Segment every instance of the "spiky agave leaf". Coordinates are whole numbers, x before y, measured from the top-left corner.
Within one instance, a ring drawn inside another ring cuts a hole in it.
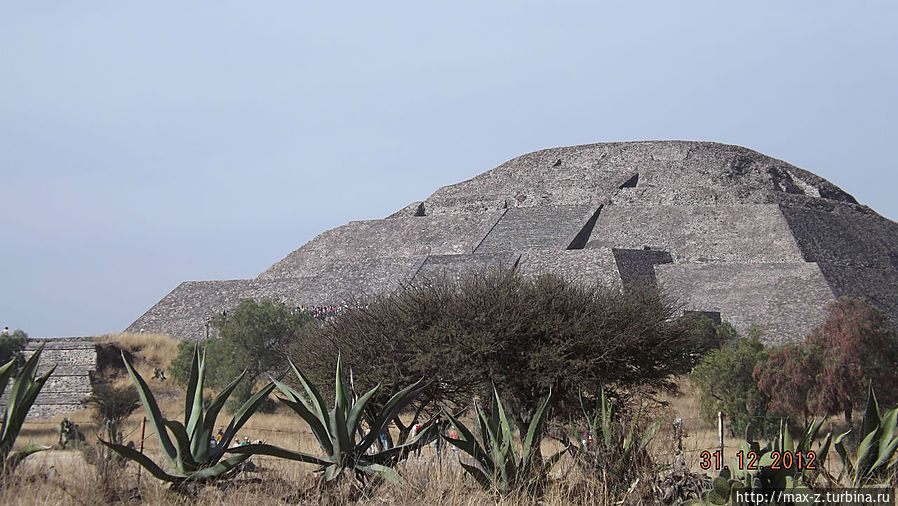
[[[356,446],[356,452],[364,452],[375,443],[380,434],[384,432],[393,419],[415,399],[420,394],[423,389],[421,385],[423,378],[396,393],[386,402],[370,426],[369,431]]]
[[[529,425],[528,430],[523,445],[523,454],[522,459],[524,463],[529,462],[534,451],[540,443],[540,437],[542,434],[546,418],[546,411],[551,395],[551,389],[549,394],[543,403],[539,407]]]
[[[289,450],[275,446],[266,444],[250,444],[227,449],[228,453],[245,454],[251,455],[255,454],[271,456],[301,462],[315,464],[322,466],[327,466],[335,464],[326,457],[322,457],[302,452]]]
[[[0,393],[5,391],[13,372],[13,367],[16,361],[17,360],[13,359],[8,362],[0,367]]]
[[[322,449],[330,456],[333,452],[333,447],[329,433],[326,427],[327,422],[321,419],[314,413],[310,409],[309,405],[291,387],[276,380],[273,380],[276,385],[286,398],[279,398],[280,401],[292,409],[306,422]]]
[[[8,473],[12,472],[25,458],[35,453],[48,450],[52,447],[49,446],[32,444],[24,447],[11,454],[3,463],[4,471]]]
[[[137,389],[158,439],[171,468],[170,472],[163,470],[147,457],[130,448],[101,440],[100,442],[122,456],[139,464],[159,479],[177,484],[187,481],[199,481],[223,476],[249,457],[249,455],[238,455],[221,461],[224,451],[236,433],[259,407],[276,385],[270,383],[248,399],[231,420],[220,444],[210,451],[209,443],[217,416],[239,381],[243,379],[245,371],[228,385],[214,400],[205,414],[202,400],[205,372],[205,360],[195,347],[185,399],[185,423],[165,419],[148,385],[122,354],[123,361]]]
[[[431,424],[422,429],[417,435],[405,443],[377,453],[370,455],[366,453],[362,454],[362,459],[375,463],[387,465],[394,465],[405,458],[414,451],[424,447],[436,439],[439,428],[436,424]]]
[[[353,470],[359,479],[365,475],[396,481],[400,477],[388,468],[408,455],[412,451],[426,443],[424,437],[431,437],[431,433],[422,434],[407,443],[369,456],[368,451],[402,409],[408,406],[420,392],[421,380],[399,391],[388,400],[368,428],[368,432],[356,442],[356,434],[360,433],[362,416],[371,398],[379,390],[379,384],[353,403],[342,376],[342,360],[338,357],[335,373],[335,396],[333,409],[327,411],[322,397],[318,389],[296,365],[290,362],[291,367],[306,393],[305,397],[292,387],[274,379],[272,384],[277,387],[283,396],[278,399],[295,411],[310,428],[325,455],[319,456],[284,449],[268,445],[250,445],[226,450],[232,453],[253,452],[308,463],[318,464],[323,472],[322,479],[326,482],[339,478],[345,470]]]
[[[458,420],[457,417],[447,413],[447,417],[451,425],[458,431],[461,438],[457,439],[446,437],[446,440],[457,447],[462,451],[469,455],[484,469],[491,469],[495,468],[495,464],[487,450],[478,442],[471,430]],[[478,411],[475,405],[475,411]]]
[[[0,431],[0,460],[4,465],[14,445],[26,417],[39,393],[50,376],[55,370],[55,365],[39,377],[35,378],[38,365],[43,348],[42,344],[28,359],[13,382],[7,400],[7,404]],[[7,385],[11,376],[15,358],[0,368],[0,384]],[[31,454],[28,453],[21,458]]]
[[[183,472],[182,460],[178,459],[180,452],[172,442],[166,429],[166,421],[162,414],[153,394],[147,383],[133,367],[122,352],[122,359],[129,374],[136,387],[147,414],[149,420],[156,434],[166,458],[173,469]],[[192,381],[188,385],[188,392],[190,392],[190,385],[194,385],[195,389],[195,381]],[[191,379],[193,380],[193,375],[191,372]]]
[[[186,478],[186,475],[179,473],[168,473],[152,461],[150,458],[134,449],[120,444],[109,442],[99,439],[100,443],[127,459],[135,462],[147,470],[152,475],[158,479],[168,482],[178,482]]]
[[[878,470],[884,466],[889,468],[886,464],[896,456],[896,450],[898,450],[898,434],[896,434],[896,425],[898,425],[898,408],[893,408],[884,415],[880,429],[881,430],[879,445],[878,458],[872,465],[872,470]]]
[[[194,347],[185,400],[185,410],[184,427],[192,442],[195,443],[198,439],[203,412],[203,395],[205,375],[205,349],[201,357],[199,353],[199,346]],[[191,445],[191,454],[197,454],[196,449]]]
[[[226,449],[237,433],[247,422],[250,418],[260,407],[270,393],[275,387],[274,383],[269,383],[245,401],[232,418],[224,432],[222,442],[217,447],[211,458],[216,460],[221,457]],[[211,427],[214,426],[215,420],[213,419],[208,421],[211,435]]]
[[[199,434],[196,436],[199,441],[211,441],[215,425],[220,412],[238,384],[246,376],[246,369],[238,377],[233,380],[220,392],[209,406],[205,413]],[[230,444],[230,440],[226,441],[223,437],[221,442],[213,449],[209,449],[209,445],[200,445],[197,453],[193,454],[198,461],[218,460],[223,452],[223,447]]]
[[[462,468],[469,474],[485,489],[506,493],[533,483],[534,479],[538,480],[543,478],[550,468],[568,449],[564,448],[536,467],[533,458],[536,448],[540,443],[549,397],[545,399],[535,413],[528,427],[526,435],[522,435],[522,454],[519,459],[514,449],[513,431],[495,387],[494,394],[491,398],[491,413],[485,413],[475,402],[475,411],[480,427],[480,442],[471,430],[455,417],[447,413],[447,417],[450,423],[459,433],[459,438],[447,438],[445,439],[473,458],[477,465],[461,463]]]

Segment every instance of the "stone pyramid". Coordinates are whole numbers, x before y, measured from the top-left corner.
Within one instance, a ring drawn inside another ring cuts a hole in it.
[[[191,281],[180,284],[126,330],[162,331],[180,339],[195,339],[203,336],[206,317],[235,306],[241,298],[277,298],[290,304],[321,305],[339,304],[364,294],[394,289],[400,283],[440,273],[460,276],[494,266],[515,266],[523,274],[556,273],[577,281],[624,286],[633,283],[657,284],[678,298],[686,310],[705,312],[734,324],[742,332],[757,326],[770,344],[800,340],[823,319],[825,305],[841,296],[864,297],[898,320],[898,224],[884,218],[831,183],[807,171],[743,147],[704,142],[650,141],[595,144],[549,149],[520,156],[469,180],[443,187],[422,202],[414,202],[387,218],[352,222],[322,233],[251,280]]]

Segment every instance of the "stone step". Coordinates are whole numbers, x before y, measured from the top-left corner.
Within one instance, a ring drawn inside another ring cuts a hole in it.
[[[38,395],[34,405],[59,404],[80,404],[81,400],[90,395],[91,391],[69,392],[49,392],[41,391]],[[0,403],[5,407],[7,400],[7,396],[0,397]]]
[[[97,344],[86,338],[43,338],[41,339],[30,339],[25,346],[25,351],[34,351],[43,344],[45,352],[52,350],[73,350],[94,349]]]

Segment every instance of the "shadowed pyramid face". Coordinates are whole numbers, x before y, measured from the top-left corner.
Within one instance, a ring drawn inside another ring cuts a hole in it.
[[[598,144],[550,149],[523,155],[466,181],[440,188],[426,200],[413,203],[385,219],[352,222],[319,235],[253,279],[182,283],[128,328],[129,332],[141,328],[190,339],[202,337],[205,317],[233,306],[242,298],[275,298],[299,305],[337,304],[371,293],[393,289],[400,283],[439,273],[463,275],[493,266],[515,266],[526,275],[553,272],[581,282],[625,286],[638,283],[659,285],[678,297],[686,309],[717,314],[744,332],[751,326],[760,328],[769,343],[800,340],[824,318],[824,305],[840,296],[865,297],[895,318],[898,314],[898,225],[857,203],[853,197],[814,174],[742,147],[700,142],[656,141]]]

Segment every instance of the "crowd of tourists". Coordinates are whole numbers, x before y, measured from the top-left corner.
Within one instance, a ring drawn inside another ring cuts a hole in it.
[[[349,306],[347,303],[342,305],[318,306],[310,306],[302,305],[296,306],[295,311],[298,314],[307,314],[319,320],[323,320],[337,316],[352,308],[362,308],[368,306]]]

